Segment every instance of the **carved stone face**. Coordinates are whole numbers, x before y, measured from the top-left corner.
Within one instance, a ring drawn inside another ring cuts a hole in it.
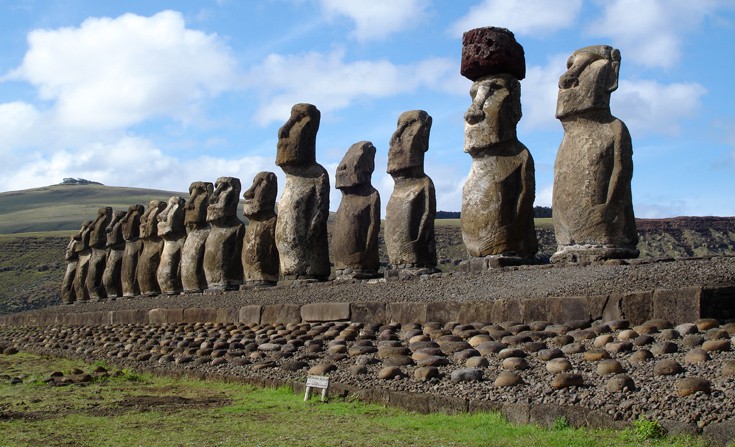
[[[370,141],[362,141],[352,145],[343,158],[337,168],[335,184],[336,188],[342,189],[371,183],[371,177],[375,167],[374,160],[376,149]]]
[[[114,212],[111,220],[106,229],[106,245],[111,246],[120,243],[124,241],[122,234],[122,228],[123,220],[126,215],[126,211],[119,210]]]
[[[75,240],[75,236],[71,236],[69,240],[69,242],[65,251],[65,260],[67,261],[71,261],[75,259],[76,257],[75,248],[77,241]]]
[[[111,207],[103,207],[98,209],[98,215],[94,222],[90,237],[89,243],[91,247],[100,248],[104,247],[106,244],[106,229],[112,218],[113,211]]]
[[[137,239],[140,235],[140,217],[144,214],[145,210],[143,206],[138,204],[130,205],[124,218],[122,227],[123,237],[126,241]]]
[[[520,82],[511,75],[490,75],[474,82],[469,92],[473,102],[465,114],[465,152],[473,152],[493,145],[512,140],[516,138],[516,126],[521,117],[520,88]]]
[[[620,63],[620,52],[608,46],[601,45],[582,48],[574,52],[567,61],[567,71],[560,77],[556,116],[559,119],[592,110],[609,110],[610,96],[613,91],[617,89]]]
[[[207,209],[207,221],[210,222],[225,218],[236,216],[238,204],[241,188],[241,184],[239,178],[229,177],[219,177],[215,184],[215,189],[210,199],[209,205]]]
[[[276,163],[279,167],[312,165],[316,163],[315,144],[320,122],[320,112],[314,105],[301,103],[293,106],[289,120],[278,130],[277,154]]]
[[[185,216],[184,220],[186,225],[192,225],[194,226],[206,223],[207,208],[209,205],[209,201],[214,189],[212,182],[192,182],[189,188],[190,197],[185,207]]]
[[[145,212],[140,219],[140,237],[142,238],[158,236],[157,227],[158,221],[157,216],[166,208],[166,203],[158,200],[151,200]]]
[[[157,216],[158,222],[157,227],[158,235],[161,236],[178,234],[182,234],[185,232],[184,217],[186,202],[183,198],[176,196],[170,198],[165,209]]]
[[[274,212],[275,205],[277,194],[277,178],[275,174],[271,172],[260,172],[254,178],[252,186],[243,194],[244,201],[243,214],[248,217],[255,216],[264,212]]]
[[[74,248],[75,252],[80,252],[85,249],[89,249],[89,238],[92,227],[93,221],[89,220],[84,222],[83,223],[78,234],[74,236],[76,243]]]
[[[388,159],[388,168],[387,172],[392,175],[413,168],[417,168],[423,173],[424,154],[428,149],[430,131],[432,123],[432,118],[424,111],[418,110],[404,112],[398,119],[397,129],[391,138]]]

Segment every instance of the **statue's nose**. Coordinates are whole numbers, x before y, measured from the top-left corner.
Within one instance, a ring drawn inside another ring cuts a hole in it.
[[[483,119],[485,115],[481,108],[473,104],[472,104],[465,114],[464,117],[465,121],[469,124],[475,124],[479,122]]]
[[[579,84],[578,78],[575,73],[568,72],[560,77],[559,84],[559,89],[566,89],[570,88],[575,87]]]

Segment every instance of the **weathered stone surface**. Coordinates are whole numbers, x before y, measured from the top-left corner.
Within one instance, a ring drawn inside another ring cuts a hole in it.
[[[697,377],[687,377],[685,378],[677,379],[676,384],[677,393],[681,397],[688,396],[697,392],[702,392],[706,394],[711,394],[711,385],[709,381],[703,378]]]
[[[463,368],[454,371],[451,373],[450,378],[452,382],[461,382],[478,381],[482,381],[484,373],[482,369],[476,368]]]
[[[74,251],[78,260],[73,284],[77,301],[89,301],[89,293],[86,286],[91,254],[91,250],[89,244],[89,239],[92,228],[92,221],[85,221],[82,225],[78,234],[74,236],[75,242]]]
[[[149,324],[149,312],[145,310],[139,309],[134,309],[132,310],[128,310],[110,311],[110,320],[111,324]]]
[[[635,388],[635,383],[633,379],[629,376],[625,374],[617,374],[609,379],[606,385],[607,391],[612,392],[618,392],[629,391],[633,391]]]
[[[275,174],[271,172],[260,172],[254,178],[252,186],[244,194],[243,214],[249,219],[243,243],[242,258],[245,285],[273,285],[277,283],[279,275],[279,255],[275,238],[277,218],[275,211],[277,192],[277,179]]]
[[[697,320],[701,316],[702,302],[702,288],[698,287],[693,287],[675,290],[655,290],[653,294],[653,318],[663,318],[676,323],[685,323]]]
[[[300,306],[292,304],[276,304],[274,305],[267,305],[262,308],[261,323],[284,323],[301,322],[301,317]]]
[[[432,181],[424,172],[424,154],[429,148],[429,137],[432,119],[424,110],[412,110],[400,115],[397,129],[391,138],[387,173],[393,177],[395,185],[386,209],[385,224],[385,241],[390,263],[394,268],[398,267],[424,269],[429,273],[435,272],[437,263],[434,224],[436,212],[436,202],[435,189]]]
[[[419,367],[414,370],[414,376],[416,380],[423,382],[430,380],[434,378],[440,378],[440,373],[438,368],[434,366],[425,366],[423,367]]]
[[[654,375],[674,375],[683,372],[684,370],[680,364],[674,359],[663,359],[655,363],[654,368]]]
[[[650,319],[653,314],[653,291],[644,291],[640,292],[632,292],[624,294],[622,298],[622,307],[625,318],[629,321],[631,325],[638,325]]]
[[[210,182],[195,181],[190,184],[189,191],[190,196],[186,204],[184,219],[187,235],[181,252],[181,278],[183,291],[190,293],[199,293],[207,288],[206,278],[204,272],[204,260],[206,240],[210,230],[210,226],[206,218],[210,199],[215,186]]]
[[[243,281],[242,254],[242,248],[245,226],[237,216],[237,210],[241,189],[240,180],[234,177],[219,177],[216,182],[207,211],[207,220],[210,224],[210,230],[205,243],[205,251],[203,265],[208,290],[237,290]]]
[[[238,322],[244,324],[248,324],[252,323],[259,324],[261,323],[261,317],[263,308],[259,305],[245,305],[247,306],[242,306],[239,310]]]
[[[463,240],[469,255],[474,257],[495,256],[518,258],[519,262],[532,262],[538,247],[533,217],[533,205],[535,194],[534,162],[528,149],[517,139],[516,126],[521,117],[520,82],[510,74],[497,74],[478,79],[472,86],[470,92],[472,103],[465,114],[465,137],[464,150],[472,156],[472,166],[463,190],[461,221]]]
[[[493,303],[486,301],[471,301],[460,303],[459,315],[457,321],[461,323],[469,323],[477,321],[484,322],[492,321]]]
[[[136,204],[130,206],[123,220],[123,226],[122,231],[125,242],[125,246],[121,273],[122,291],[124,297],[132,297],[140,294],[140,289],[137,277],[137,267],[143,247],[143,243],[140,237],[140,220],[146,209],[142,205]]]
[[[509,387],[519,385],[524,383],[520,375],[514,372],[510,371],[504,371],[499,373],[499,374],[493,383],[495,387]]]
[[[91,254],[86,281],[86,286],[91,300],[100,300],[106,298],[106,292],[102,281],[105,268],[105,264],[107,256],[106,243],[106,229],[112,219],[113,211],[111,207],[103,207],[99,208],[97,217],[92,224],[92,230],[89,237],[89,245],[91,250]]]
[[[143,248],[139,258],[136,273],[137,279],[140,289],[140,293],[147,295],[157,295],[161,292],[157,279],[157,271],[160,261],[163,248],[163,241],[158,235],[157,225],[158,223],[158,215],[166,208],[166,203],[158,200],[151,200],[145,213],[140,218],[140,237],[143,242]]]
[[[105,291],[107,297],[112,299],[123,296],[122,285],[122,267],[126,242],[123,237],[123,220],[128,212],[120,210],[114,212],[111,220],[106,229],[106,242],[107,252],[102,281]]]
[[[516,41],[512,32],[504,28],[492,27],[484,27],[470,30],[463,34],[461,64],[460,73],[472,81],[488,75],[508,73],[521,80],[525,77],[525,57],[523,47]]]
[[[546,370],[551,373],[559,373],[565,371],[571,370],[572,366],[569,360],[565,358],[556,358],[549,360],[546,364]]]
[[[552,297],[547,299],[547,308],[549,312],[549,317],[550,321],[557,324],[566,323],[572,321],[589,320],[589,316],[588,303],[586,297]]]
[[[388,380],[400,378],[405,377],[405,375],[401,369],[397,366],[388,366],[381,369],[378,373],[378,378],[384,380]]]
[[[374,170],[374,160],[376,149],[370,141],[362,141],[352,145],[338,166],[336,174],[335,187],[342,191],[342,199],[335,215],[332,238],[332,252],[334,259],[335,269],[340,270],[349,269],[350,273],[343,272],[342,277],[354,277],[361,278],[375,276],[379,268],[378,235],[380,228],[380,197],[378,191],[371,185],[371,177]]]
[[[67,304],[73,304],[76,300],[76,292],[74,288],[74,282],[78,261],[78,256],[74,249],[76,242],[73,236],[69,238],[69,240],[65,252],[66,270],[62,281],[61,292],[62,303]]]
[[[275,236],[279,254],[281,275],[287,279],[308,279],[325,280],[329,277],[331,268],[330,263],[327,230],[327,221],[329,214],[329,178],[325,169],[316,162],[316,136],[320,121],[320,111],[312,104],[297,104],[292,107],[290,119],[279,129],[276,164],[283,169],[286,176],[284,190],[278,205],[278,216]]]
[[[551,387],[556,390],[571,387],[579,387],[584,385],[584,380],[582,374],[572,373],[560,373],[555,375],[551,383]]]
[[[203,308],[196,307],[192,308],[187,308],[183,309],[182,318],[184,323],[213,323],[217,321],[218,312],[216,308]]]
[[[617,374],[624,372],[622,365],[617,360],[611,359],[605,359],[598,363],[596,371],[598,375],[602,375]]]
[[[410,323],[422,323],[426,322],[426,315],[427,303],[399,302],[397,303],[388,303],[386,307],[387,317],[389,321],[403,324]]]
[[[186,230],[184,222],[186,202],[182,197],[175,196],[170,198],[165,209],[159,214],[157,228],[158,234],[163,240],[163,248],[157,272],[157,278],[162,294],[180,294],[183,290],[181,279],[181,261],[186,235]]]
[[[340,321],[345,321],[350,319],[350,303],[311,303],[301,306],[300,310],[301,314],[301,320],[305,322]]]
[[[556,117],[562,122],[565,133],[556,157],[552,205],[554,212],[554,227],[559,250],[552,257],[552,262],[589,262],[605,259],[638,257],[637,246],[638,239],[632,205],[631,182],[633,171],[631,138],[625,124],[610,114],[610,94],[617,89],[621,52],[608,46],[600,45],[578,49],[569,59],[567,72],[560,78]]]
[[[388,323],[389,319],[385,303],[375,302],[363,302],[361,303],[350,303],[350,309],[351,321],[363,323]]]
[[[151,309],[148,313],[149,324],[174,323],[179,323],[183,322],[183,315],[184,309],[180,308],[154,308],[156,309]]]

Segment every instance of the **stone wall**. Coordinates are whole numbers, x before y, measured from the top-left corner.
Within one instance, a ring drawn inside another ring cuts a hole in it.
[[[322,302],[303,304],[246,305],[239,307],[207,308],[201,307],[144,309],[62,313],[58,314],[31,312],[0,316],[0,325],[11,326],[138,324],[209,322],[218,323],[273,323],[347,321],[371,323],[423,323],[431,321],[468,323],[475,322],[516,322],[546,321],[556,324],[578,321],[627,319],[634,325],[656,318],[666,319],[676,324],[694,321],[699,318],[716,318],[722,320],[735,318],[735,286],[725,287],[695,287],[672,290],[662,289],[607,295],[545,297],[519,299],[515,298],[480,301],[395,302],[391,303],[369,302],[342,303],[334,302]]]

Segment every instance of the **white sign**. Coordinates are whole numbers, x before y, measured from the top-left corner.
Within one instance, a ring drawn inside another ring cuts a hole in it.
[[[313,375],[311,376],[307,376],[305,396],[303,401],[307,401],[311,395],[312,389],[315,388],[322,389],[321,398],[322,401],[325,401],[329,386],[329,377],[325,376],[317,376]]]

